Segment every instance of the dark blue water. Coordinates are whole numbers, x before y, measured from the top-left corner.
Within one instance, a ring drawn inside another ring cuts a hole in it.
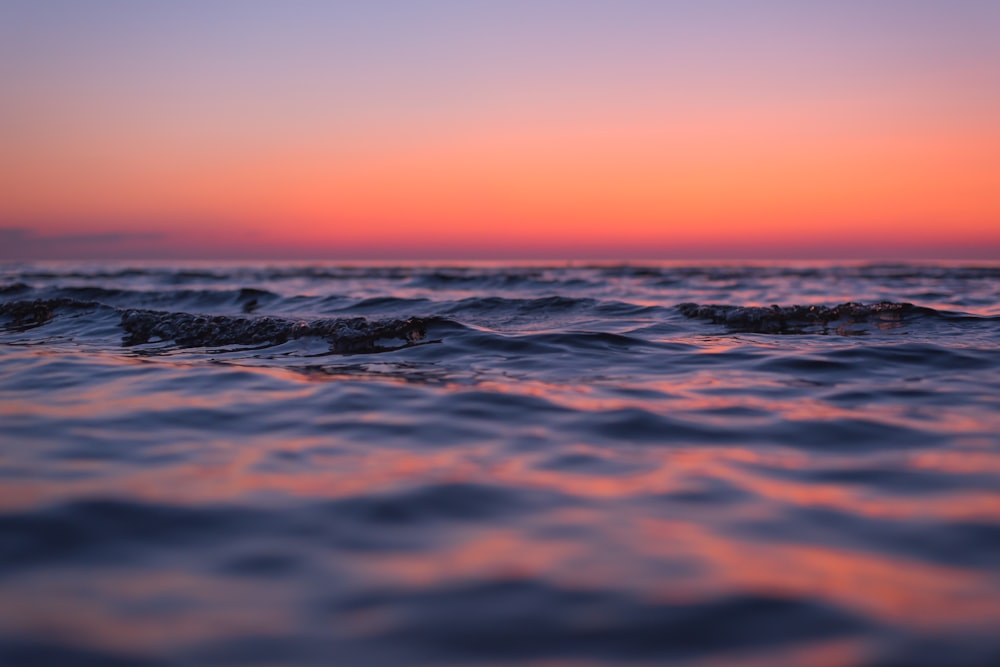
[[[27,264],[0,266],[0,665],[656,665],[1000,665],[1000,265],[576,266],[99,265]]]

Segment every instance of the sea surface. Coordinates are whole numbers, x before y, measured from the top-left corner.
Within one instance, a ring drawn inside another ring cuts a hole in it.
[[[507,665],[582,667],[621,665],[1000,666],[1000,264],[626,264],[552,262],[535,264],[0,264],[0,666]]]

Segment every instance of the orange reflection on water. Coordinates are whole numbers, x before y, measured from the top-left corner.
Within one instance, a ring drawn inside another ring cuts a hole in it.
[[[561,407],[586,413],[633,408],[655,409],[666,405],[673,397],[666,393],[654,399],[648,397],[641,400],[612,395],[599,385],[571,384],[561,384],[528,379],[504,382],[494,380],[486,380],[477,384],[477,389],[504,394],[538,397]],[[454,387],[459,390],[466,387]]]
[[[928,470],[945,473],[964,474],[995,474],[1000,473],[1000,455],[990,452],[964,450],[966,451],[937,451],[914,453],[907,458],[910,466],[917,469]]]
[[[986,573],[923,562],[909,558],[794,542],[754,542],[716,532],[709,524],[620,514],[611,509],[567,513],[557,512],[534,527],[554,525],[574,529],[560,539],[543,539],[536,530],[472,527],[439,543],[435,550],[396,554],[375,554],[352,565],[367,580],[423,588],[494,579],[533,578],[570,588],[604,590],[610,586],[656,603],[688,604],[741,592],[825,601],[882,621],[918,628],[958,627],[983,631],[1000,621],[1000,586]]]
[[[580,498],[609,499],[698,491],[705,482],[720,481],[755,498],[756,507],[767,501],[791,506],[825,508],[878,519],[969,520],[1000,520],[1000,495],[987,490],[961,489],[935,494],[893,493],[891,489],[858,484],[814,481],[806,474],[801,481],[769,471],[811,471],[822,462],[823,467],[847,470],[858,463],[847,457],[825,457],[821,462],[800,451],[777,448],[617,446],[611,459],[608,450],[585,445],[563,446],[551,453],[511,453],[496,444],[465,445],[448,449],[417,450],[379,447],[312,437],[293,440],[176,445],[171,449],[182,456],[186,449],[198,449],[197,460],[117,472],[114,478],[99,476],[101,466],[92,461],[66,461],[64,469],[96,473],[90,478],[61,480],[58,485],[8,478],[0,487],[0,508],[9,511],[81,496],[125,495],[151,502],[190,504],[231,501],[261,493],[278,493],[296,497],[323,499],[387,492],[414,484],[465,482],[502,486],[509,489],[541,489]],[[892,454],[877,467],[929,469],[947,475],[983,472],[997,465],[997,457],[983,452],[966,465],[960,452]],[[594,459],[597,469],[553,469],[544,464],[554,454],[583,454]],[[298,452],[299,458],[285,468],[272,463],[275,452]],[[610,466],[626,465],[626,470],[607,472],[601,467],[605,458]]]
[[[475,457],[483,448],[465,447],[461,449],[418,452],[380,448],[349,448],[328,456],[309,455],[291,470],[268,470],[266,464],[273,452],[334,445],[328,440],[304,439],[300,441],[289,439],[276,443],[266,439],[262,442],[189,443],[185,448],[198,450],[198,461],[118,471],[114,478],[69,479],[54,485],[26,480],[5,480],[0,486],[0,509],[10,511],[86,496],[123,496],[148,502],[190,505],[235,501],[255,494],[273,492],[297,497],[323,499],[375,493],[419,480],[444,482],[465,480],[483,476]]]
[[[385,553],[373,554],[354,564],[373,581],[390,581],[412,587],[429,587],[449,582],[496,579],[544,578],[560,576],[565,564],[586,551],[586,545],[568,540],[538,540],[509,528],[471,529],[471,534],[450,543],[439,544],[434,551],[423,553]]]
[[[898,403],[866,404],[856,407],[847,407],[799,395],[774,397],[741,392],[735,395],[706,393],[706,389],[712,387],[724,389],[738,386],[739,377],[718,378],[714,375],[702,374],[680,380],[642,381],[637,383],[644,391],[642,396],[620,394],[617,383],[563,384],[532,379],[502,380],[482,380],[475,385],[478,390],[540,398],[564,408],[586,413],[628,409],[640,409],[711,427],[732,428],[734,424],[774,423],[781,419],[790,422],[824,422],[831,423],[856,421],[892,427],[911,428],[955,434],[981,434],[995,432],[996,424],[980,415],[964,414],[960,411],[914,410],[912,406]],[[789,390],[788,382],[777,376],[773,384],[778,388]],[[730,345],[712,343],[711,352],[724,352]],[[447,391],[458,392],[468,390],[467,386],[448,384]],[[746,413],[739,416],[725,412],[735,410]],[[753,384],[759,387],[761,378],[754,377]],[[665,431],[664,439],[672,435]]]
[[[804,507],[821,507],[875,518],[902,519],[919,518],[941,520],[995,520],[1000,517],[1000,497],[988,492],[960,491],[946,495],[928,496],[924,495],[892,496],[878,495],[862,486],[781,480],[758,476],[750,472],[726,467],[719,470],[719,475],[760,497]]]
[[[293,471],[269,471],[259,467],[272,452],[267,446],[235,447],[231,455],[215,466],[180,465],[165,471],[140,473],[127,485],[128,493],[160,502],[196,503],[231,500],[261,492],[278,492],[299,497],[325,499],[375,493],[418,480],[456,481],[476,476],[475,456],[476,448],[420,452],[386,449],[349,450],[332,456],[325,462],[321,456],[311,461],[311,465],[297,465]],[[295,450],[294,441],[282,441],[282,448]]]
[[[871,656],[871,648],[862,640],[843,639],[837,640],[812,642],[807,646],[771,647],[751,652],[738,652],[720,657],[690,663],[697,667],[730,667],[736,663],[741,667],[800,667],[804,665],[811,667],[844,667],[865,664]]]
[[[829,600],[874,616],[908,625],[927,626],[964,626],[970,628],[988,628],[1000,620],[1000,585],[989,576],[971,571],[906,559],[814,545],[779,542],[765,543],[732,540],[714,533],[704,526],[680,521],[640,518],[634,522],[635,532],[628,536],[637,551],[656,558],[683,555],[697,560],[704,569],[702,578],[679,585],[669,581],[657,591],[668,599],[688,597],[713,589],[719,592],[745,590]]]

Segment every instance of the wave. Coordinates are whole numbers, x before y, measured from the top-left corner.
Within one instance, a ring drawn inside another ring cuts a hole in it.
[[[0,303],[0,317],[9,317],[10,323],[4,328],[19,330],[25,330],[40,326],[52,320],[58,309],[78,310],[102,308],[104,304],[94,301],[86,301],[65,297],[49,299],[22,300],[10,302]]]
[[[579,352],[646,347],[664,343],[662,336],[682,333],[677,316],[724,326],[731,333],[868,335],[872,332],[910,326],[920,319],[945,323],[955,331],[972,332],[966,324],[997,322],[1000,317],[937,310],[906,302],[846,303],[835,305],[744,306],[685,302],[673,308],[608,300],[555,295],[529,299],[489,296],[439,301],[424,298],[372,297],[358,299],[340,295],[287,297],[262,289],[140,291],[102,287],[66,287],[40,291],[51,298],[23,298],[25,289],[15,284],[10,291],[15,300],[0,302],[0,328],[22,332],[47,324],[60,313],[102,310],[119,318],[116,323],[109,319],[101,326],[119,326],[124,330],[122,344],[128,347],[150,343],[172,343],[180,348],[277,345],[306,337],[327,341],[333,354],[381,352],[411,346],[423,340],[431,323],[462,334],[458,349],[471,346],[500,352],[543,353],[561,349]],[[255,313],[263,304],[271,313]],[[80,327],[60,331],[71,336]]]
[[[309,321],[266,316],[250,317],[223,315],[202,315],[180,312],[114,308],[100,302],[61,298],[28,300],[0,303],[0,316],[10,320],[4,328],[23,331],[44,325],[53,319],[60,310],[78,311],[83,310],[111,309],[120,315],[120,325],[124,330],[123,345],[132,346],[155,342],[172,342],[181,347],[210,347],[232,345],[280,344],[292,340],[308,337],[320,338],[328,342],[333,353],[379,352],[415,344],[423,339],[430,319],[415,317],[387,320],[370,320],[363,317],[317,319]],[[386,345],[386,341],[401,341],[403,345]]]
[[[150,290],[96,286],[60,286],[38,289],[23,283],[15,283],[0,288],[0,295],[20,296],[23,301],[27,295],[46,300],[66,298],[82,301],[99,301],[107,305],[125,307],[139,307],[154,304],[169,304],[173,306],[213,307],[228,306],[237,306],[245,312],[251,312],[264,303],[272,303],[281,299],[280,295],[264,289],[249,287],[229,289],[184,289]]]
[[[420,318],[409,318],[404,320],[370,321],[361,317],[342,319],[324,319],[307,321],[270,317],[247,318],[221,315],[205,316],[180,313],[130,309],[121,313],[121,325],[126,333],[124,344],[130,346],[158,340],[171,341],[182,347],[210,347],[226,345],[244,345],[275,344],[306,337],[321,338],[329,343],[333,352],[350,353],[383,351],[400,347],[388,348],[381,341],[398,340],[408,345],[421,341],[426,334],[427,320]]]
[[[872,304],[849,302],[833,306],[811,305],[773,306],[769,307],[687,303],[678,304],[677,308],[686,317],[726,325],[730,330],[749,333],[775,333],[780,334],[827,333],[833,326],[838,333],[852,333],[845,325],[864,323],[899,323],[909,317],[943,315],[939,311],[911,304],[886,301]]]
[[[594,299],[586,298],[579,298],[554,295],[540,298],[512,298],[497,296],[471,297],[455,302],[451,308],[451,312],[492,312],[496,311],[509,312],[524,312],[528,313],[547,312],[570,310],[589,307],[597,303]]]

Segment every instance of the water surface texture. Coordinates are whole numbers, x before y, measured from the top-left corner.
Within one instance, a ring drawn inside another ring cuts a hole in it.
[[[19,264],[0,267],[0,657],[2,665],[655,665],[997,665],[1000,655],[1000,266],[920,265],[781,266],[583,265],[518,266],[148,265]]]

